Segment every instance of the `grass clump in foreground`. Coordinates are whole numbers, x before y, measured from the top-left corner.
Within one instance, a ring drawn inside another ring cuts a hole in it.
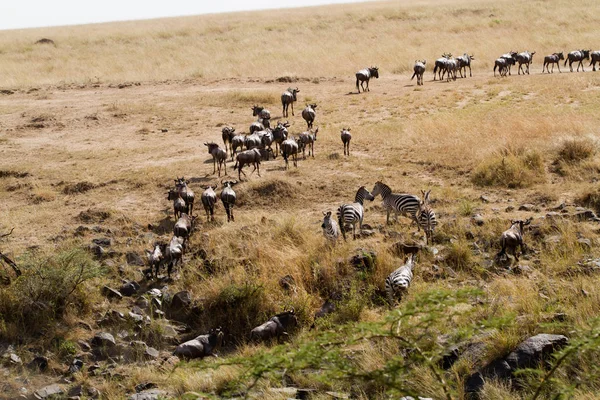
[[[543,157],[537,150],[513,149],[506,148],[480,163],[475,169],[472,175],[471,179],[474,184],[481,186],[499,186],[513,189],[529,187],[538,183],[542,183],[546,180],[546,176]]]
[[[590,139],[573,139],[564,141],[559,147],[556,162],[560,162],[561,161],[569,163],[576,163],[592,157],[596,152],[596,144]]]

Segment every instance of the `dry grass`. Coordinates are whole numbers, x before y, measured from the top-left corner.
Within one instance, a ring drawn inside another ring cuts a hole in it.
[[[243,133],[254,119],[249,108],[256,103],[270,108],[273,120],[281,119],[279,96],[290,85],[301,88],[289,131],[295,136],[307,128],[299,113],[306,101],[318,102],[316,156],[299,162],[299,167],[284,171],[282,158],[261,164],[261,173],[234,187],[239,196],[234,223],[226,224],[222,205],[218,204],[215,223],[201,222],[184,265],[169,291],[190,290],[199,307],[198,332],[224,324],[240,346],[226,350],[241,356],[263,351],[265,347],[245,345],[248,329],[284,309],[294,306],[302,323],[296,337],[303,338],[317,308],[329,297],[341,293],[337,312],[317,326],[323,328],[344,322],[378,320],[386,310],[381,299],[385,277],[405,260],[391,251],[396,241],[419,242],[424,238],[405,217],[387,227],[380,199],[366,205],[365,222],[374,227],[374,236],[327,247],[321,233],[322,211],[334,211],[342,203],[352,201],[359,186],[382,180],[398,192],[416,193],[428,187],[440,224],[435,235],[437,254],[422,251],[408,299],[427,290],[476,286],[487,292],[476,313],[481,319],[510,316],[511,323],[489,338],[489,358],[503,354],[528,335],[548,329],[543,324],[559,311],[574,329],[584,328],[600,307],[599,277],[581,275],[573,266],[582,259],[599,257],[596,226],[586,221],[540,219],[561,202],[600,209],[600,196],[595,181],[600,175],[594,138],[600,125],[597,95],[600,75],[594,73],[538,75],[542,55],[592,42],[599,32],[593,23],[568,25],[570,17],[589,19],[600,6],[588,0],[514,3],[479,0],[423,1],[418,4],[401,1],[271,12],[268,20],[251,13],[169,19],[156,21],[0,32],[0,87],[18,89],[11,95],[0,95],[2,166],[0,170],[0,234],[17,227],[1,244],[1,250],[17,259],[34,247],[50,252],[58,246],[86,246],[94,237],[110,236],[118,253],[106,266],[107,275],[89,286],[94,316],[130,304],[102,301],[97,287],[120,284],[120,278],[143,280],[138,268],[125,265],[124,252],[148,249],[155,240],[168,240],[172,227],[172,206],[164,194],[176,176],[186,176],[198,197],[202,186],[219,182],[203,142],[220,140],[224,123]],[[180,396],[189,391],[223,393],[239,372],[235,367],[205,372],[186,362],[172,373],[150,367],[123,366],[128,385],[147,377]],[[536,233],[526,232],[528,251],[519,262],[533,270],[529,276],[519,276],[489,264],[499,249],[498,236],[514,219],[535,216]],[[419,91],[409,79],[413,60],[427,58],[429,64],[444,51],[463,52],[474,53],[473,77],[449,83],[431,81],[431,66]],[[519,48],[537,51],[531,75],[494,79],[490,71],[497,53]],[[353,95],[355,70],[376,63],[383,73],[366,95]],[[70,310],[56,335],[71,343],[87,336]],[[378,252],[373,271],[358,271],[346,261],[361,248]],[[87,375],[82,379],[101,388],[106,398],[122,398],[122,388]],[[489,384],[484,398],[518,398],[517,394],[501,384]],[[374,369],[394,350],[383,345],[363,360]],[[341,156],[340,128],[352,127],[351,156]],[[429,372],[423,372],[423,384],[414,387],[437,397]],[[142,334],[168,349],[157,337],[159,322]],[[287,274],[294,278],[294,288],[285,290],[278,281]],[[57,47],[32,45],[41,36],[54,39]],[[370,399],[381,388],[364,388],[356,394]],[[19,327],[11,321],[3,334],[15,338]],[[476,227],[470,219],[475,212],[483,215],[485,224]],[[318,386],[310,376],[301,375],[297,382]],[[538,211],[518,211],[523,203],[533,203]],[[461,366],[456,374],[461,380],[472,366]],[[580,238],[591,239],[591,250],[579,242]],[[286,30],[274,22],[292,21]],[[440,41],[442,18],[446,40]]]

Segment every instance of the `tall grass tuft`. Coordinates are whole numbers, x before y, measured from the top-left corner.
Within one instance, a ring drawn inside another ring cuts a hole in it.
[[[513,189],[529,187],[535,184],[545,182],[546,176],[544,165],[544,160],[540,152],[533,150],[524,150],[514,151],[510,149],[504,149],[481,163],[475,168],[471,178],[472,182],[480,186],[499,186]]]

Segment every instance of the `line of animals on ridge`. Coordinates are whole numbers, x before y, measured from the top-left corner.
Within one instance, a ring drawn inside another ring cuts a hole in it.
[[[462,78],[466,77],[466,68],[469,67],[469,76],[472,77],[471,68],[471,62],[475,57],[466,53],[459,57],[453,58],[451,53],[444,53],[441,58],[438,58],[435,62],[433,73],[435,82],[437,76],[442,81],[445,75],[448,81],[457,79],[457,72]],[[577,62],[577,73],[580,66],[584,72],[583,60],[590,60],[589,66],[593,66],[593,71],[596,71],[596,63],[600,63],[600,51],[582,50],[571,51],[565,60],[563,52],[558,52],[544,57],[542,72],[553,73],[554,65],[556,64],[560,73],[560,61],[564,59],[564,67],[569,63],[570,71],[573,72],[572,64]],[[494,65],[494,76],[496,76],[496,68],[501,76],[511,75],[511,66],[519,63],[518,74],[529,74],[529,67],[533,60],[534,52],[525,51],[520,53],[511,51],[496,59]],[[426,67],[426,60],[416,60],[413,68],[414,72],[411,78],[411,80],[417,77],[417,85],[423,85],[423,77]],[[357,90],[358,88],[358,72],[357,74]]]

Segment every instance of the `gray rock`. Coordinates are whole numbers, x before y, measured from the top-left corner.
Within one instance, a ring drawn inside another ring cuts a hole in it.
[[[548,219],[556,220],[558,219],[562,219],[563,217],[563,215],[561,213],[553,211],[549,212],[548,212],[545,217]]]
[[[97,238],[92,240],[92,243],[97,244],[95,245],[106,247],[110,247],[112,244],[112,240],[109,238],[103,237],[105,238]]]
[[[52,397],[50,396],[55,396],[60,395],[64,393],[64,391],[61,386],[57,384],[53,384],[45,387],[34,392],[34,397],[37,399],[46,399]]]
[[[119,290],[120,293],[124,296],[130,297],[136,294],[140,288],[140,286],[137,282],[133,281],[129,281],[129,282],[124,283]]]
[[[134,252],[130,252],[126,253],[126,258],[127,264],[135,266],[145,266],[145,263],[143,258],[138,254]]]
[[[518,265],[511,269],[511,270],[514,274],[519,275],[528,275],[532,273],[533,272],[532,268],[526,265]]]
[[[591,210],[578,207],[573,215],[573,219],[580,221],[598,221],[599,219],[595,213],[595,212]]]
[[[101,246],[97,244],[93,244],[89,245],[89,251],[93,254],[95,258],[100,260],[108,256],[108,252]]]
[[[190,291],[182,291],[175,294],[172,299],[170,306],[170,310],[175,312],[187,310],[190,306],[192,302],[192,297]]]
[[[22,365],[22,361],[20,357],[16,354],[14,353],[10,353],[8,357],[9,363],[13,365]]]
[[[417,244],[407,243],[400,241],[395,243],[391,246],[391,248],[395,255],[402,256],[409,254],[417,254],[422,248],[422,246]]]
[[[157,388],[157,386],[155,383],[151,382],[144,382],[135,386],[135,389],[136,393],[139,393],[143,391]]]
[[[546,334],[539,334],[525,340],[513,351],[508,355],[505,359],[512,369],[533,368],[537,366],[540,362],[545,360],[551,353],[565,346],[568,342],[568,338],[564,335]]]
[[[507,207],[506,206],[505,212],[510,212],[514,211],[515,207],[511,205]]]
[[[533,204],[528,203],[520,206],[518,210],[521,211],[529,211],[527,212],[535,211],[539,211],[539,209]]]
[[[27,367],[33,370],[37,370],[41,372],[45,371],[47,369],[48,365],[48,358],[43,356],[37,356],[29,363],[28,363]]]
[[[77,358],[75,358],[69,367],[69,373],[73,374],[79,371],[83,368],[84,363],[81,359]]]
[[[482,195],[481,194],[480,199],[483,203],[488,203],[490,202],[490,198],[488,196]]]
[[[585,238],[581,238],[576,242],[585,250],[589,250],[593,247],[592,246],[591,240]]]
[[[475,225],[480,226],[484,225],[485,222],[483,217],[479,214],[476,214],[472,216],[472,220]]]
[[[104,286],[101,291],[104,296],[110,299],[115,299],[119,300],[123,298],[120,292],[107,286]]]
[[[98,332],[91,341],[91,345],[96,348],[100,347],[109,348],[115,347],[116,343],[116,342],[113,335],[107,332]]]
[[[363,237],[370,237],[374,235],[375,233],[375,231],[370,229],[365,229],[363,228],[360,233],[360,236]]]
[[[127,317],[136,323],[140,323],[144,322],[144,318],[142,315],[134,313],[135,312],[129,312]]]
[[[81,385],[76,385],[69,389],[68,394],[68,396],[74,397],[83,395],[83,386]]]
[[[160,398],[164,398],[168,395],[166,391],[157,389],[153,389],[149,390],[146,390],[139,393],[134,394],[129,397],[129,400],[159,400]]]
[[[350,258],[350,264],[357,269],[362,270],[372,270],[376,263],[377,253],[372,250],[361,249],[357,249],[357,254]]]

